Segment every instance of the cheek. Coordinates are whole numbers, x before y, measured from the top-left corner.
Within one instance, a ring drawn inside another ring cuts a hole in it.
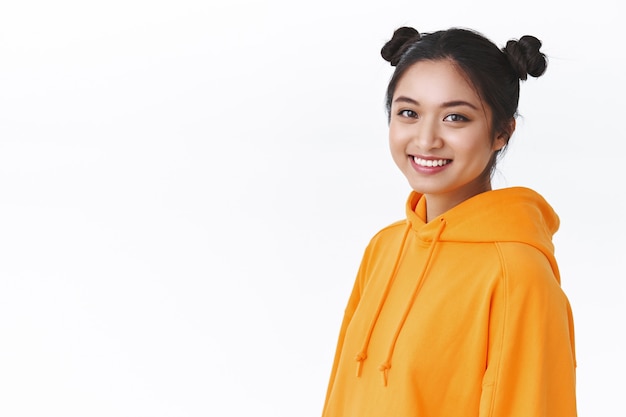
[[[402,161],[404,161],[406,152],[407,142],[404,137],[406,136],[402,134],[402,129],[398,129],[397,127],[390,126],[389,131],[389,140],[388,144],[389,148],[392,158],[398,166],[402,166]]]
[[[474,155],[475,157],[486,156],[488,159],[493,151],[493,144],[489,134],[482,129],[477,129],[471,132],[467,131],[453,138],[450,138],[450,141],[454,141],[455,145],[454,145],[457,150],[467,155]]]
[[[399,126],[397,124],[391,123],[389,129],[389,141],[392,146],[394,145],[398,146],[406,143],[406,138],[407,134],[406,129],[403,129]]]
[[[389,142],[389,148],[392,158],[397,162],[404,159],[406,152],[406,143],[400,140],[396,137],[390,137]]]

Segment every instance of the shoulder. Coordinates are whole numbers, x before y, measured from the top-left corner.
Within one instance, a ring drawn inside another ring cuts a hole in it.
[[[390,224],[387,226],[379,230],[370,240],[368,244],[368,251],[379,249],[382,245],[386,247],[396,242],[400,245],[402,237],[406,231],[408,226],[406,220],[401,220]]]
[[[391,237],[393,238],[398,234],[402,234],[406,230],[407,226],[407,219],[403,220],[400,220],[392,223],[385,227],[381,229],[372,237],[371,242]]]
[[[367,269],[371,263],[378,259],[384,258],[387,256],[395,256],[400,249],[402,244],[402,239],[408,227],[406,220],[401,220],[393,223],[381,229],[372,237],[368,243],[363,257],[362,266]]]
[[[530,244],[519,242],[499,242],[496,244],[500,256],[503,275],[507,292],[537,293],[552,294],[557,295],[562,294],[558,269],[553,255],[545,253]]]

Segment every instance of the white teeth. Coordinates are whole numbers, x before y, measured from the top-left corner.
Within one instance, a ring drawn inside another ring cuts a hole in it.
[[[414,162],[418,165],[425,167],[429,167],[442,166],[447,164],[451,161],[447,159],[429,160],[427,160],[416,157],[413,157]]]

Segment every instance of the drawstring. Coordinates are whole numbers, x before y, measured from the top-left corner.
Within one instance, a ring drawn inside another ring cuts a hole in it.
[[[385,361],[378,367],[382,374],[384,387],[388,385],[388,374],[391,367],[391,361],[397,340],[409,314],[412,306],[423,284],[424,277],[431,261],[435,247],[445,227],[445,220],[441,218],[439,226],[429,248],[426,260],[410,298],[405,308],[404,313],[397,327],[388,351]],[[404,232],[401,245],[396,257],[392,272],[379,301],[377,308],[370,324],[360,351],[355,358],[357,363],[356,376],[360,377],[364,361],[367,359],[367,353],[372,334],[396,276],[404,251],[408,235],[411,228],[410,222],[407,221],[407,226]]]
[[[391,344],[385,361],[380,365],[379,369],[382,373],[384,386],[387,386],[388,380],[388,372],[391,367],[391,361],[397,340],[413,305],[417,295],[423,284],[425,275],[430,263],[436,244],[438,241],[445,226],[445,220],[441,217],[439,227],[432,241],[431,242],[425,263],[413,292],[405,308],[404,314],[398,325]]]
[[[389,293],[392,284],[395,278],[400,262],[411,226],[407,220],[407,225],[403,235],[402,242],[396,258],[392,273],[380,298],[377,309],[371,322],[367,332],[361,349],[354,359],[357,361],[356,377],[360,377],[363,363],[367,357],[367,352],[371,337],[380,313]]]

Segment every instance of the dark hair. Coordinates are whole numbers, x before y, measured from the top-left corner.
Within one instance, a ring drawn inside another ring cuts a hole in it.
[[[421,35],[416,29],[409,27],[401,27],[394,32],[392,39],[385,44],[381,51],[382,57],[396,68],[388,85],[386,96],[386,107],[389,118],[391,105],[397,84],[409,67],[420,61],[450,60],[468,77],[468,81],[475,87],[479,96],[492,110],[492,119],[493,133],[504,131],[508,133],[508,127],[512,119],[517,116],[520,80],[526,80],[528,75],[538,77],[545,72],[547,65],[546,56],[540,52],[541,42],[535,37],[526,35],[517,40],[509,40],[504,48],[500,49],[492,42],[478,32],[468,29],[454,28]],[[498,151],[488,169],[493,169]]]

